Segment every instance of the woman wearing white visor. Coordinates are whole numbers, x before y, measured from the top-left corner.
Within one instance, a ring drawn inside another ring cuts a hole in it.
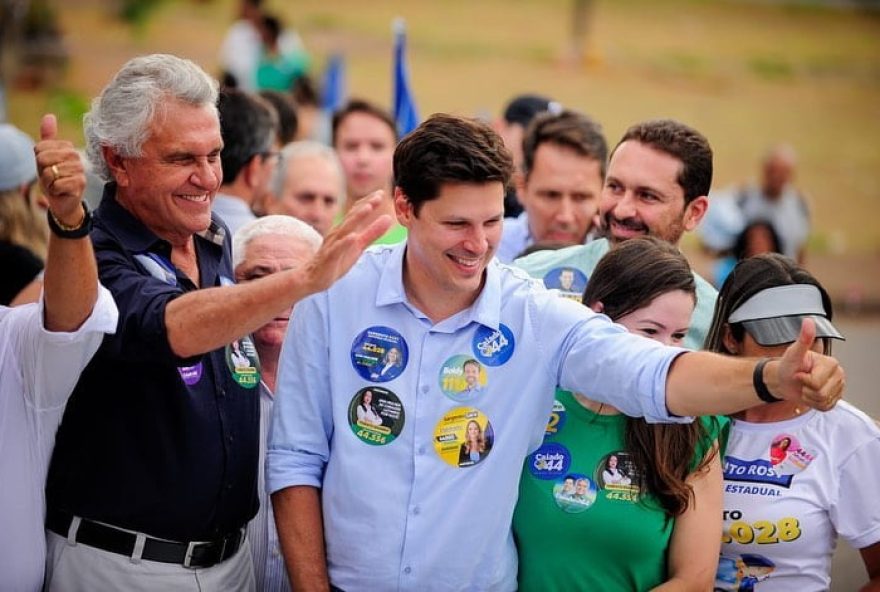
[[[831,561],[838,534],[861,552],[870,580],[863,590],[880,590],[880,427],[864,413],[842,400],[828,413],[818,413],[795,402],[780,401],[746,410],[734,416],[724,463],[724,524],[721,553],[715,590],[799,591],[829,590]],[[705,349],[739,356],[778,357],[798,336],[804,318],[815,321],[817,337],[814,347],[830,354],[831,339],[844,339],[831,322],[832,310],[828,294],[814,277],[788,259],[776,254],[758,256],[739,263],[721,288]],[[774,397],[765,391],[768,402]]]

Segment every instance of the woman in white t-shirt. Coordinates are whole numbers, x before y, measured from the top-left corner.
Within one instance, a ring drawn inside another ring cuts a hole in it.
[[[715,590],[808,591],[830,589],[831,560],[838,534],[860,551],[870,579],[868,590],[880,589],[880,460],[880,429],[870,417],[843,400],[824,414],[792,400],[759,405],[735,415],[724,461],[724,526]],[[832,310],[829,295],[813,276],[782,255],[768,254],[740,261],[721,288],[705,349],[740,356],[765,358],[781,356],[787,346],[798,339],[804,319],[812,319],[817,338],[812,349],[829,354],[832,339],[844,339],[831,322]],[[756,365],[755,388],[761,394],[763,364]]]

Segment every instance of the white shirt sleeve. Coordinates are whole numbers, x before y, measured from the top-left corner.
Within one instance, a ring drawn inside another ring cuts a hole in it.
[[[880,457],[880,435],[856,449],[844,462],[840,469],[838,495],[829,511],[832,522],[840,535],[852,546],[857,549],[862,549],[880,541],[880,504],[876,501],[880,490],[880,467],[877,462]]]

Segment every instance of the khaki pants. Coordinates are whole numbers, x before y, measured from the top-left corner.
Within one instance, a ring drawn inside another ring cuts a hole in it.
[[[181,565],[142,560],[136,561],[129,557],[81,544],[69,544],[67,539],[47,530],[47,573],[44,591],[53,592],[137,592],[141,591],[202,592],[255,592],[255,585],[253,567],[249,545],[246,539],[236,554],[225,561],[209,568],[186,568]]]

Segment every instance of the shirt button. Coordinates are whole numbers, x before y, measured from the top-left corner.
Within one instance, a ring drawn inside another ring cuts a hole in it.
[[[420,455],[424,455],[426,450],[425,447],[426,446],[420,446],[418,449],[418,454]]]
[[[234,442],[234,437],[230,435],[229,437],[228,435],[228,441],[230,444]]]
[[[411,567],[407,566],[403,569],[404,574],[410,574],[412,570]]]
[[[429,386],[427,385],[423,385],[421,388],[421,389],[423,393],[427,393],[429,389]]]
[[[420,508],[419,506],[415,506],[413,509],[413,515],[419,515],[420,513]]]

